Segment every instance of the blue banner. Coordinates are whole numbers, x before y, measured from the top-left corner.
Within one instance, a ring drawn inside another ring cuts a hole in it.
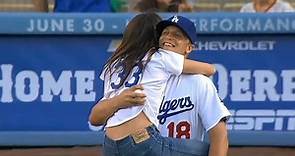
[[[220,96],[224,101],[231,112],[233,116],[228,123],[228,129],[233,130],[266,131],[295,131],[295,65],[293,60],[294,56],[293,49],[295,48],[294,41],[294,36],[286,35],[262,35],[256,36],[239,36],[201,37],[201,41],[198,42],[199,52],[193,53],[192,58],[211,62],[216,64],[217,72],[213,77],[213,80],[216,85]]]
[[[38,14],[34,13],[0,13],[0,34],[85,34],[83,35],[92,34],[115,34],[120,35],[128,22],[134,15],[130,13],[122,13],[118,14],[108,13],[82,13],[84,14],[55,13],[54,15],[41,13]],[[181,14],[189,18],[196,24],[197,32],[199,34],[258,34],[256,33],[270,34],[274,33],[285,34],[295,33],[295,18],[294,13],[276,13],[264,14],[242,13],[234,13],[236,14],[228,13],[200,13],[196,14],[191,13]],[[164,18],[169,17],[174,14],[159,14]]]
[[[98,78],[105,62],[120,42],[123,26],[132,14],[115,15],[111,13],[108,17],[113,16],[115,20],[108,19],[104,14],[58,14],[54,16],[47,14],[11,14],[0,14],[0,21],[7,20],[0,28],[0,122],[0,137],[5,132],[24,132],[28,131],[43,132],[71,131],[90,132],[87,122],[90,109],[102,96],[103,83]],[[255,145],[258,138],[256,133],[271,134],[263,138],[259,145],[295,145],[294,140],[269,141],[268,138],[285,136],[288,134],[294,137],[295,127],[295,68],[294,57],[295,41],[294,28],[295,24],[294,17],[289,14],[275,14],[256,16],[247,13],[244,17],[233,14],[225,14],[225,18],[218,14],[186,14],[192,19],[196,18],[200,22],[207,21],[210,26],[203,27],[199,26],[197,48],[189,57],[198,60],[216,64],[217,72],[212,78],[218,90],[219,94],[233,115],[228,122],[228,128],[234,133],[233,137],[247,133],[249,141],[240,143],[239,139],[231,140],[231,144],[242,145]],[[47,29],[27,31],[29,21],[56,19],[71,20],[81,23],[86,19],[88,15],[92,24],[98,17],[106,21],[105,25],[112,23],[121,23],[115,31],[110,25],[99,31],[92,29],[85,33],[82,24],[75,24],[75,30],[61,29]],[[244,21],[261,21],[254,27],[238,26],[231,29],[223,29],[220,21],[239,21],[239,17]],[[264,28],[271,28],[267,21],[279,21],[273,29],[261,29]],[[9,139],[9,135],[5,134],[6,144]],[[283,20],[291,25],[282,25]],[[257,27],[265,24],[270,27]],[[48,145],[47,141],[42,145]],[[220,36],[215,33],[222,33]]]
[[[102,83],[98,78],[103,65],[109,54],[106,50],[114,37],[74,36],[0,36],[0,50],[1,48],[0,66],[0,131],[52,131],[69,130],[73,131],[82,130],[89,130],[87,122],[88,118],[88,113],[91,107],[102,95]]]
[[[103,65],[120,40],[120,36],[69,36],[49,36],[45,37],[31,36],[14,37],[0,37],[1,58],[0,56],[1,68],[0,93],[1,97],[0,130],[88,130],[87,117],[90,108],[102,95],[102,84],[98,77]],[[225,100],[226,105],[231,109],[234,116],[229,123],[229,128],[235,130],[256,130],[295,131],[295,112],[294,108],[295,94],[295,73],[292,49],[295,49],[294,39],[289,36],[266,35],[249,37],[245,39],[241,36],[232,36],[212,37],[200,36],[198,44],[199,49],[190,56],[194,59],[214,63],[218,71],[213,77],[221,98]]]

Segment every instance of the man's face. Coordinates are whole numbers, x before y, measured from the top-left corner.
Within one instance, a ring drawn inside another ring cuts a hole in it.
[[[185,55],[191,52],[192,50],[192,45],[190,41],[187,37],[178,27],[174,26],[167,26],[162,32],[162,33],[159,39],[159,47],[163,49],[172,51],[180,54]]]

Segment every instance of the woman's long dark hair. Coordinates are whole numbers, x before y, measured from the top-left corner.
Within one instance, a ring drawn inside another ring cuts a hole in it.
[[[124,76],[119,85],[120,86],[125,82],[131,71],[135,65],[139,65],[143,70],[144,66],[142,60],[148,52],[153,53],[155,48],[158,47],[158,37],[155,28],[156,26],[161,20],[160,16],[155,13],[148,12],[150,13],[144,13],[136,15],[128,24],[123,34],[122,42],[121,43],[114,53],[107,62],[105,66],[105,74],[109,72],[111,76],[116,70],[112,70],[119,61],[124,69]]]

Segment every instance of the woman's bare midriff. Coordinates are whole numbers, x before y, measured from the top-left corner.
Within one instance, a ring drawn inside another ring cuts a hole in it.
[[[143,129],[144,129],[152,124],[143,112],[141,112],[138,116],[122,124],[117,126],[111,127],[106,128],[106,135],[110,138],[114,140],[119,140],[126,137],[127,136]]]

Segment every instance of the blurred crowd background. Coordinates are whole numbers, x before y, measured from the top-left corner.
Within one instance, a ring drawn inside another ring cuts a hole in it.
[[[74,9],[69,12],[142,12],[148,10],[153,10],[159,12],[239,12],[243,5],[247,3],[251,2],[251,0],[91,0],[93,1],[102,7],[102,9],[94,11],[90,9],[84,10],[80,8],[82,10],[76,10]],[[0,0],[0,11],[3,12],[67,12],[67,10],[62,10],[57,7],[57,3],[66,4],[61,1],[72,1],[70,0]],[[283,0],[290,4],[295,9],[295,0]],[[89,5],[94,2],[87,0],[84,1],[89,1]],[[75,1],[80,1],[78,0],[72,0]]]

